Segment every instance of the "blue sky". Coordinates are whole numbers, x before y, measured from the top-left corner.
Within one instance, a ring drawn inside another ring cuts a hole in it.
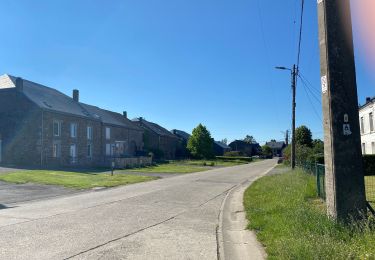
[[[130,118],[142,116],[169,129],[176,128],[190,132],[197,124],[204,123],[217,140],[242,138],[247,134],[253,135],[260,143],[272,139],[283,140],[282,130],[290,129],[291,107],[290,74],[286,71],[276,71],[273,66],[291,66],[296,60],[296,54],[300,5],[300,0],[277,1],[273,0],[135,0],[131,1],[77,0],[54,1],[46,0],[1,0],[0,17],[1,40],[0,45],[0,72],[22,77],[57,89],[69,95],[74,88],[80,89],[81,101],[119,112],[126,110]],[[304,124],[311,128],[315,137],[322,137],[321,107],[319,101],[319,55],[317,29],[316,1],[306,1],[305,25],[303,34],[302,55],[300,70],[311,84],[312,94],[299,83],[297,93],[297,125]],[[359,99],[362,103],[366,96],[373,96],[375,91],[373,74],[365,61],[355,23],[354,28],[355,37]]]

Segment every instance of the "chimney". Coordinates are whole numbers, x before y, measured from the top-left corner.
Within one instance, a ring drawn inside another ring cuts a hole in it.
[[[73,99],[75,102],[79,102],[79,90],[75,89],[73,91]]]
[[[123,111],[123,115],[126,119],[127,117],[127,111]]]
[[[143,117],[139,117],[139,121],[142,122],[143,121]]]
[[[17,78],[16,79],[16,88],[17,90],[22,92],[23,90],[23,79],[19,77]]]
[[[370,97],[366,97],[366,104],[371,102],[371,98]]]

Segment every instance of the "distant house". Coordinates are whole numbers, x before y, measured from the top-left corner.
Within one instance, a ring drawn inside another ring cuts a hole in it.
[[[375,154],[375,126],[374,122],[375,108],[375,97],[373,98],[367,97],[366,99],[366,103],[363,105],[359,107],[360,128],[361,142],[362,154]]]
[[[144,130],[144,146],[145,150],[149,151],[154,153],[155,157],[159,157],[165,159],[175,159],[178,142],[178,137],[173,134],[166,129],[156,123],[150,122],[141,117],[139,118],[133,119],[134,124],[135,123]]]
[[[172,132],[171,133],[178,137],[178,144],[176,150],[176,158],[182,159],[190,157],[189,156],[189,152],[187,149],[187,145],[188,141],[191,136],[191,135],[181,130],[174,129],[170,131]]]
[[[49,166],[103,166],[108,165],[107,157],[116,156],[135,156],[137,150],[143,150],[143,129],[134,124],[123,115],[79,102],[79,90],[73,90],[73,97],[68,96],[54,89],[26,80],[3,74],[0,78],[0,162],[10,164]]]
[[[260,152],[260,145],[257,143],[248,143],[241,140],[235,140],[229,144],[229,148],[230,147],[232,151],[237,151],[241,153],[245,156],[251,156],[258,155]]]
[[[272,150],[273,156],[277,156],[278,157],[282,156],[283,150],[286,146],[285,142],[281,142],[271,141],[272,142],[267,142],[266,145],[270,147]]]
[[[213,144],[214,150],[215,157],[216,156],[222,156],[227,152],[231,151],[231,147],[227,145],[226,144],[219,141],[214,141],[214,146]]]

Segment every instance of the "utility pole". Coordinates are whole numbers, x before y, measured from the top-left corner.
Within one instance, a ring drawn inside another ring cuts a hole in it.
[[[323,115],[325,161],[326,175],[325,179],[326,187],[327,209],[328,214],[335,219],[347,221],[351,218],[360,219],[366,211],[366,204],[360,135],[357,92],[352,32],[350,5],[349,0],[318,0],[319,39],[320,47],[322,99]]]
[[[296,125],[295,121],[296,117],[295,111],[296,113],[296,77],[298,72],[296,66],[297,65],[293,65],[293,68],[291,73],[292,77],[292,123],[292,136],[291,163],[291,167],[294,171],[296,163],[296,144],[295,131]]]
[[[292,97],[292,135],[291,164],[292,169],[294,170],[296,165],[295,160],[296,151],[295,132],[295,121],[296,115],[295,117],[296,103],[296,86],[298,71],[298,67],[294,64],[292,69],[285,67],[275,67],[276,69],[283,70],[287,70],[291,71],[291,75]]]

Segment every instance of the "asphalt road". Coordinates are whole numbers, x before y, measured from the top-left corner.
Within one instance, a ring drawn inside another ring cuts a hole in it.
[[[276,164],[274,159],[250,164],[185,175],[94,192],[84,193],[45,200],[11,205],[14,207],[0,210],[0,259],[216,259],[221,252],[218,237],[218,226],[224,199],[228,192],[244,182],[250,182],[263,174]]]

